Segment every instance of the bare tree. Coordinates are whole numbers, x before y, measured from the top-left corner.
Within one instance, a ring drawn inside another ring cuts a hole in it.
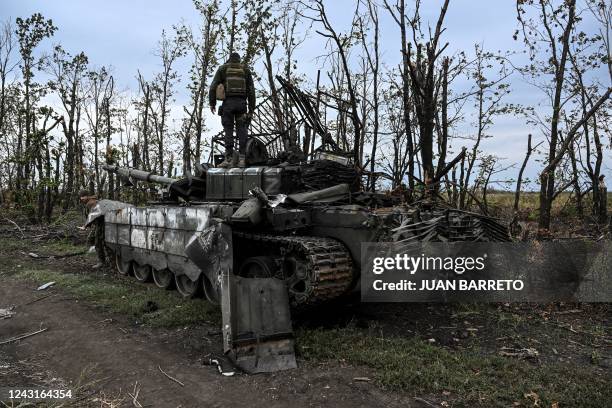
[[[350,117],[352,122],[353,132],[353,158],[355,165],[359,167],[361,165],[360,148],[362,142],[361,137],[362,124],[359,115],[359,108],[351,71],[348,60],[348,48],[353,37],[353,32],[343,35],[337,32],[328,18],[325,7],[322,0],[314,0],[313,5],[305,5],[306,8],[314,12],[314,15],[307,17],[323,26],[323,31],[315,31],[320,35],[331,41],[335,46],[341,63],[341,67],[345,77],[346,87],[348,93],[350,108]],[[354,23],[352,27],[357,26]]]
[[[188,27],[182,26],[177,29],[177,36],[182,37],[182,41],[193,55],[193,61],[190,71],[190,81],[187,86],[191,94],[191,106],[183,108],[186,114],[182,130],[183,146],[183,174],[190,173],[192,159],[199,163],[201,158],[202,148],[202,135],[205,123],[205,103],[207,99],[208,81],[212,68],[216,63],[216,48],[218,44],[220,28],[219,5],[217,1],[206,4],[199,1],[194,1],[195,7],[200,12],[201,22],[198,34],[193,33]],[[195,149],[192,149],[192,142],[195,138]]]
[[[476,110],[476,129],[473,146],[467,157],[467,165],[463,177],[460,181],[461,188],[459,202],[460,209],[469,206],[466,199],[474,166],[479,156],[482,141],[491,136],[487,133],[493,123],[495,117],[507,112],[509,108],[501,103],[510,91],[509,86],[505,81],[512,72],[507,69],[505,59],[490,52],[484,51],[481,46],[475,45],[475,57],[471,68],[466,69],[466,73],[475,84],[474,98]],[[498,65],[498,70],[493,78],[488,78],[490,70],[496,61]]]
[[[411,80],[412,91],[419,128],[419,142],[423,171],[423,179],[427,192],[434,177],[433,155],[434,125],[438,93],[439,89],[436,84],[437,60],[447,47],[448,43],[440,46],[440,38],[444,30],[443,26],[446,13],[448,8],[449,0],[445,0],[439,14],[434,33],[429,32],[429,39],[423,44],[418,36],[422,38],[419,12],[420,0],[417,0],[413,17],[410,22],[413,34],[413,41],[417,51],[412,50],[412,44],[409,45],[406,54],[409,60],[408,69]]]
[[[139,71],[137,79],[139,85],[139,89],[142,94],[142,100],[135,101],[136,108],[139,113],[138,120],[139,124],[138,128],[142,137],[142,148],[141,146],[142,162],[145,170],[151,171],[150,157],[149,150],[150,152],[151,132],[151,122],[150,115],[152,108],[152,104],[151,85],[143,77]]]
[[[572,42],[572,33],[576,31],[576,25],[579,21],[576,14],[576,0],[569,0],[556,7],[550,0],[544,0],[536,4],[531,2],[523,3],[517,2],[517,11],[521,29],[516,31],[522,33],[525,44],[532,52],[531,57],[532,63],[522,71],[527,75],[540,78],[550,78],[547,82],[539,84],[550,98],[552,112],[549,121],[545,126],[548,143],[548,151],[547,164],[540,175],[540,203],[539,226],[544,229],[550,229],[552,203],[555,197],[555,172],[558,165],[572,144],[578,130],[575,125],[569,128],[560,144],[560,124],[562,117],[562,109],[568,101],[574,97],[574,92],[564,93],[564,87],[567,77],[567,64],[570,54]],[[581,127],[610,96],[609,88],[597,102],[593,103],[593,108],[585,113],[577,123]],[[550,63],[543,64],[537,59],[536,50],[545,52],[545,57]],[[527,13],[532,10],[536,15],[531,18]]]
[[[71,200],[75,198],[74,191],[76,169],[75,162],[80,156],[78,139],[79,135],[78,128],[80,120],[80,108],[84,96],[82,92],[82,84],[87,74],[88,59],[83,52],[73,56],[68,53],[60,46],[56,46],[48,65],[48,69],[52,78],[49,82],[49,88],[56,92],[64,110],[65,117],[62,123],[63,132],[66,139],[66,150],[65,171],[66,175],[65,196],[63,207],[64,211],[69,207]]]
[[[411,109],[412,111],[410,92],[410,82],[408,48],[408,43],[405,0],[399,0],[392,8],[386,0],[384,2],[386,8],[390,13],[400,29],[401,48],[402,58],[402,67],[401,71],[402,85],[403,119],[406,132],[408,156],[409,190],[410,195],[414,189],[414,148],[411,119]]]
[[[526,152],[525,157],[522,164],[518,174],[516,185],[514,202],[513,209],[516,214],[519,208],[520,197],[523,179],[523,175],[527,165],[530,157],[535,149],[540,145],[532,146],[532,134],[528,134],[528,139]]]
[[[366,40],[366,31],[362,18],[360,21],[362,44],[367,60],[368,65],[371,73],[372,91],[371,105],[373,117],[373,124],[371,144],[370,163],[370,190],[374,191],[376,186],[376,178],[374,177],[380,125],[379,120],[380,102],[379,104],[380,61],[379,38],[380,36],[378,7],[372,0],[366,0],[368,22],[372,26],[373,34],[372,42],[369,45]],[[369,98],[363,98],[363,103],[364,107]],[[374,47],[370,53],[370,46]],[[361,116],[365,118],[366,114]]]
[[[161,59],[162,70],[155,78],[152,89],[160,111],[154,113],[153,118],[156,130],[158,170],[159,174],[165,174],[165,163],[164,159],[165,139],[168,122],[169,108],[174,92],[173,85],[178,80],[178,75],[174,68],[175,62],[184,55],[185,51],[184,43],[180,37],[171,38],[162,30],[162,35],[157,48],[156,55]]]

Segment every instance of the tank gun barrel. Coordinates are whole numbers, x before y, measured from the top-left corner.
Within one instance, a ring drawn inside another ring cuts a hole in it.
[[[134,180],[132,179],[148,182],[162,184],[166,185],[170,185],[178,180],[175,179],[158,175],[147,171],[129,168],[116,166],[117,165],[103,165],[102,168],[108,172],[116,174],[122,178],[129,180]]]

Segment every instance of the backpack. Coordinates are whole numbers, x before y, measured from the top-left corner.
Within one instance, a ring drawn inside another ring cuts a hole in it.
[[[246,88],[246,74],[245,69],[243,65],[238,63],[229,63],[227,65],[225,79],[225,96],[246,96],[247,91]]]

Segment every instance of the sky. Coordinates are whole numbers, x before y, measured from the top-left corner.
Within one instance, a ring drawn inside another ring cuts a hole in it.
[[[54,37],[43,48],[59,42],[72,55],[84,50],[93,66],[111,65],[116,83],[122,89],[137,89],[136,76],[138,69],[146,77],[151,77],[161,68],[154,51],[162,31],[171,29],[172,25],[182,21],[195,27],[198,17],[191,0],[108,0],[102,1],[80,0],[0,0],[0,16],[4,18],[27,17],[36,11],[53,20],[58,29]],[[447,54],[451,55],[460,50],[473,50],[476,42],[491,51],[518,50],[521,44],[513,40],[512,35],[517,27],[515,0],[451,0],[446,19],[446,31],[442,39],[449,42]],[[483,142],[483,150],[504,158],[504,164],[517,166],[499,175],[498,179],[515,178],[525,153],[527,134],[532,132],[536,141],[543,137],[528,125],[523,117],[498,117],[490,132],[496,136]],[[312,30],[298,52],[298,71],[314,79],[318,69],[324,69],[324,62],[316,58],[323,52],[324,40]],[[380,9],[382,62],[388,66],[395,66],[399,61],[400,42],[396,24],[386,11]],[[355,6],[355,0],[330,0],[325,2],[330,20],[340,31],[348,29]],[[506,102],[535,104],[543,100],[542,93],[519,78],[513,77],[511,81],[513,91]],[[421,10],[422,18],[434,26],[442,0],[424,0]],[[609,188],[612,188],[612,157],[609,149],[605,151],[604,168]],[[183,84],[179,84],[180,89],[176,97],[175,109],[178,113],[182,104],[186,103],[188,96]],[[541,164],[532,159],[525,176],[534,179]],[[474,131],[469,122],[455,132],[462,135],[469,135]],[[190,61],[181,61],[179,70],[186,74]],[[213,118],[207,122],[213,130],[219,129]],[[472,143],[466,139],[465,144],[470,149]],[[407,7],[411,7],[412,1],[406,1]]]

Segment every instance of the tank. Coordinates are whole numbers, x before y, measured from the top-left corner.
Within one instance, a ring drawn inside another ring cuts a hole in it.
[[[100,199],[89,215],[87,225],[95,225],[98,251],[111,258],[120,274],[129,275],[142,282],[151,282],[162,290],[174,288],[185,298],[200,296],[221,307],[223,351],[236,366],[248,373],[271,372],[296,367],[291,311],[322,304],[358,291],[361,273],[361,243],[371,242],[464,241],[509,241],[508,228],[492,218],[440,206],[427,200],[409,204],[399,196],[361,191],[361,175],[351,161],[351,154],[337,144],[337,140],[350,140],[344,135],[333,135],[319,114],[319,95],[310,95],[283,78],[276,77],[283,91],[291,102],[291,109],[279,109],[269,97],[259,104],[250,120],[250,139],[246,147],[246,168],[215,168],[212,163],[221,161],[224,156],[214,155],[225,142],[222,133],[212,137],[210,164],[197,165],[193,174],[179,180],[140,170],[108,165],[104,169],[117,175],[124,187],[139,183],[156,183],[162,186],[162,199],[139,207],[123,202]],[[298,123],[304,127],[303,151],[298,142]],[[318,136],[321,146],[313,149]]]
[[[142,282],[150,282],[162,289],[176,288],[185,299],[200,296],[221,307],[224,352],[236,366],[249,373],[278,371],[296,367],[291,311],[297,309],[325,303],[359,289],[361,266],[361,242],[458,241],[504,241],[509,239],[507,228],[492,218],[455,209],[402,203],[399,197],[359,191],[359,175],[344,157],[329,152],[308,163],[225,169],[199,166],[194,176],[177,180],[133,169],[105,165],[107,171],[117,174],[125,185],[141,182],[162,184],[164,193],[161,200],[141,207],[118,201],[100,200],[90,213],[87,224],[103,229],[104,245],[120,274],[129,275]]]

